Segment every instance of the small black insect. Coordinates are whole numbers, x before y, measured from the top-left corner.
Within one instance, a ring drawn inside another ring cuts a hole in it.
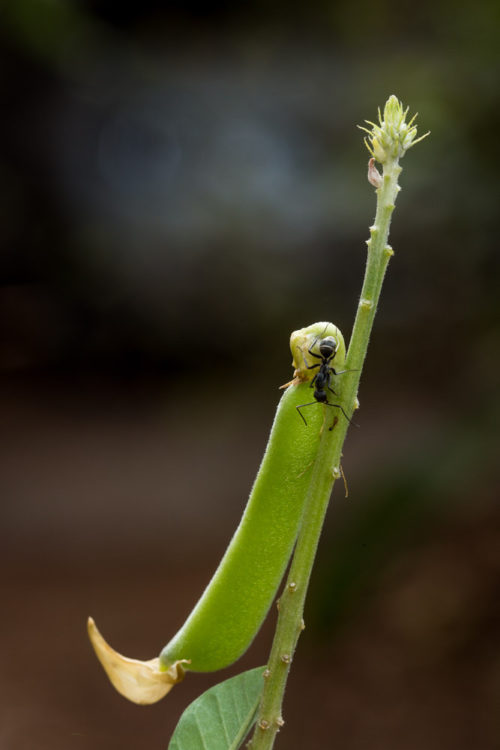
[[[305,424],[307,426],[306,420],[300,410],[304,407],[317,403],[321,403],[331,407],[339,408],[350,423],[349,418],[340,404],[334,404],[328,401],[327,394],[327,390],[333,394],[337,395],[331,386],[332,376],[340,374],[346,371],[337,372],[331,364],[337,352],[337,342],[333,336],[328,336],[322,339],[319,344],[319,348],[320,354],[316,354],[312,350],[318,340],[318,335],[307,352],[312,356],[322,361],[312,365],[307,365],[304,358],[304,362],[307,369],[311,369],[320,368],[311,381],[310,387],[315,387],[314,394],[315,401],[296,406],[297,410]]]

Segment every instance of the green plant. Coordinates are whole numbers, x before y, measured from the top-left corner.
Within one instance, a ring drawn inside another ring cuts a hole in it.
[[[324,518],[335,480],[341,476],[342,447],[356,403],[356,395],[386,269],[393,252],[388,243],[389,227],[399,189],[400,159],[418,141],[414,118],[406,123],[406,112],[397,98],[391,95],[377,124],[368,122],[366,144],[370,154],[368,177],[377,194],[376,216],[367,242],[368,254],[364,281],[347,356],[341,332],[332,323],[317,323],[293,333],[290,341],[296,371],[280,402],[266,451],[242,520],[214,576],[183,627],[156,658],[146,663],[120,656],[104,642],[90,618],[89,633],[98,657],[117,690],[138,704],[157,701],[184,677],[184,671],[215,671],[233,662],[248,648],[269,609],[295,544],[290,572],[280,600],[278,622],[269,661],[263,672],[263,688],[258,670],[232,679],[233,689],[241,691],[242,684],[252,685],[252,697],[247,706],[257,705],[255,690],[261,695],[259,708],[245,712],[241,725],[228,734],[226,724],[231,708],[221,714],[222,692],[217,693],[217,721],[202,701],[200,710],[185,711],[170,747],[189,750],[236,748],[255,720],[252,750],[269,750],[282,724],[281,705],[290,666],[301,629],[305,597]],[[299,418],[296,407],[311,401],[310,383],[318,370],[320,341],[328,336],[333,337],[335,374],[333,378],[335,413],[325,407],[309,409],[306,424]],[[194,722],[202,744],[183,745],[180,736]],[[375,160],[383,166],[382,175],[377,171]]]

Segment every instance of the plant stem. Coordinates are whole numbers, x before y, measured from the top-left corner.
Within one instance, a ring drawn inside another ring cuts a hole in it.
[[[304,626],[302,620],[305,598],[320,535],[334,482],[341,474],[340,464],[343,446],[349,423],[340,415],[332,430],[323,429],[317,455],[312,470],[302,525],[299,534],[288,578],[280,600],[278,622],[265,677],[265,684],[251,746],[252,750],[271,750],[277,733],[282,725],[281,707],[288,674],[298,638]],[[370,238],[367,242],[368,252],[364,281],[345,365],[347,372],[335,382],[340,402],[347,415],[354,413],[358,386],[387,265],[393,251],[387,244],[391,218],[399,188],[398,179],[401,170],[397,157],[385,161],[380,185],[377,189],[377,207],[374,225],[370,229]]]

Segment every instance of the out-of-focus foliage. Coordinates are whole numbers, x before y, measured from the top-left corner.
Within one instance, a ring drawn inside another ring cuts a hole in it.
[[[374,200],[360,164],[366,157],[354,124],[372,116],[391,91],[422,113],[421,127],[433,133],[411,164],[393,231],[393,247],[405,257],[394,264],[381,315],[398,337],[398,356],[411,358],[419,325],[425,324],[432,358],[446,329],[462,357],[461,342],[488,348],[498,279],[498,259],[494,242],[498,102],[497,3],[485,1],[470,9],[439,0],[433,6],[385,3],[232,6],[164,3],[124,4],[24,0],[6,3],[3,19],[5,108],[2,122],[4,205],[3,301],[13,326],[1,355],[5,368],[24,364],[79,367],[182,365],[182,341],[199,320],[230,329],[217,346],[219,359],[249,360],[235,343],[240,336],[272,350],[277,332],[319,317],[333,305],[340,322],[350,321],[363,259],[360,251]],[[199,352],[215,351],[202,327],[197,332]],[[25,310],[36,310],[36,330],[24,331]],[[445,306],[446,314],[435,342],[434,323]]]

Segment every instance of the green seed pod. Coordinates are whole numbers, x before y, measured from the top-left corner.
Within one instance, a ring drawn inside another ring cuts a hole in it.
[[[320,360],[311,356],[308,350],[314,344],[313,350],[317,355],[319,340],[332,335],[338,345],[334,363],[342,365],[345,357],[345,347],[342,335],[333,324],[318,323],[293,333],[290,341],[295,369],[295,378],[284,393],[278,407],[264,456],[241,521],[218,568],[204,593],[180,630],[161,652],[159,664],[167,668],[180,659],[189,659],[191,671],[215,671],[231,664],[247,649],[258,631],[275,596],[291,554],[301,521],[304,503],[310,479],[310,468],[316,456],[325,409],[313,403],[306,427],[295,408],[313,399],[308,382],[317,370],[307,368],[307,364],[317,364]]]
[[[125,696],[138,703],[157,701],[178,679],[176,669],[204,672],[222,669],[237,660],[249,646],[257,633],[273,601],[287,565],[298,533],[325,416],[325,408],[314,400],[310,385],[320,363],[319,342],[328,337],[334,337],[334,368],[342,367],[345,357],[345,346],[341,332],[332,323],[318,323],[293,333],[290,341],[295,369],[294,379],[285,385],[286,390],[279,403],[265,453],[240,523],[216,571],[200,599],[182,627],[162,651],[158,660],[143,662],[127,659],[113,651],[103,640],[92,621],[89,626],[89,632],[97,654],[115,687]],[[114,672],[127,669],[126,683],[134,685],[127,695],[123,679],[114,678]],[[307,426],[296,408],[308,404]],[[169,683],[166,687],[151,690],[151,683]],[[144,665],[149,665],[147,680]]]

